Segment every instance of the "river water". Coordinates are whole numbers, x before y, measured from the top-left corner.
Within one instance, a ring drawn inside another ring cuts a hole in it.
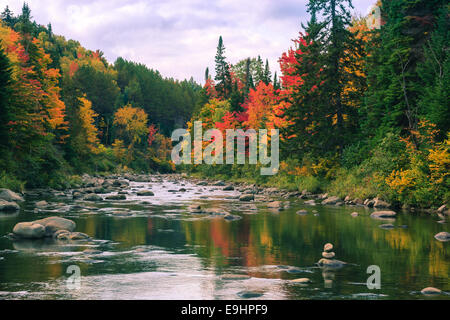
[[[392,221],[377,220],[370,217],[372,210],[361,207],[309,206],[299,199],[290,199],[290,208],[280,211],[267,208],[267,202],[244,203],[234,198],[241,193],[237,191],[224,191],[222,187],[198,186],[187,181],[165,180],[161,182],[129,182],[127,200],[94,202],[68,199],[64,197],[45,197],[51,206],[36,213],[34,203],[44,198],[27,197],[24,207],[18,214],[1,214],[0,219],[0,299],[430,299],[419,292],[429,285],[450,293],[450,242],[440,242],[433,238],[436,233],[450,230],[448,222],[438,223],[439,217],[423,214],[401,213]],[[64,242],[52,240],[14,241],[7,237],[16,223],[56,215],[76,221],[77,230],[92,237],[92,241]],[[349,263],[344,268],[336,270],[322,270],[315,264],[321,257],[323,245],[329,242],[333,243],[337,259]],[[192,214],[187,208],[193,204],[241,217],[239,220],[227,221],[222,214]],[[366,283],[369,276],[366,269],[372,265],[379,266],[381,273],[381,289],[369,289]],[[73,288],[67,285],[69,266],[78,266],[81,274],[80,286]],[[155,196],[137,196],[136,191],[151,188]],[[310,284],[302,284],[291,281],[298,278],[310,278]],[[396,228],[384,229],[379,226],[390,222]],[[432,299],[450,299],[450,295],[443,294]],[[232,278],[230,274],[246,275],[246,278]],[[180,189],[182,184],[187,192],[170,192]],[[295,213],[302,208],[308,212],[302,215]],[[352,212],[359,212],[357,217],[350,216]],[[89,248],[99,251],[82,252]]]

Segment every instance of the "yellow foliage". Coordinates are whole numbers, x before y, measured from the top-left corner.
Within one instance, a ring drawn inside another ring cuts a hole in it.
[[[92,152],[97,154],[100,152],[99,145],[98,130],[94,124],[94,118],[98,116],[92,109],[92,104],[89,100],[84,97],[77,99],[81,102],[79,109],[79,117],[81,122],[81,126],[83,130],[83,134],[85,138],[86,142],[86,147]]]
[[[392,171],[390,175],[386,178],[386,182],[389,186],[390,188],[394,190],[398,193],[400,194],[404,193],[404,191],[415,186],[415,183],[414,174],[413,170],[407,170],[399,169],[401,170],[396,170]]]

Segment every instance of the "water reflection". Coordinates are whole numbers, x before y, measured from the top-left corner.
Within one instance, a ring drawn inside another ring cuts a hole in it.
[[[167,192],[156,200],[152,198],[143,203],[131,197],[131,203],[115,202],[78,205],[94,207],[87,211],[71,209],[63,215],[77,222],[77,230],[92,236],[93,241],[82,243],[60,243],[50,239],[38,241],[12,241],[4,236],[0,240],[0,288],[0,298],[139,299],[238,299],[252,297],[258,299],[354,299],[378,298],[401,299],[424,298],[415,293],[428,286],[434,286],[449,292],[450,256],[447,243],[436,241],[433,237],[435,233],[448,230],[447,225],[440,224],[428,216],[402,214],[391,222],[395,228],[383,229],[378,226],[387,222],[369,218],[370,211],[362,208],[322,207],[316,205],[317,215],[300,202],[292,202],[291,207],[283,211],[269,211],[264,203],[251,205],[228,199],[214,190],[215,198],[211,200],[200,200],[208,191],[203,191],[195,198],[198,187],[188,186],[189,191],[178,197]],[[350,264],[339,270],[320,269],[315,263],[320,259],[323,245],[328,242],[333,243],[336,256]],[[242,217],[240,221],[225,221],[222,216],[188,214],[186,207],[194,200],[212,208],[217,208]],[[73,263],[81,267],[82,288],[76,292],[68,291],[65,285],[67,267]],[[10,232],[16,222],[37,219],[33,213],[21,211],[20,215],[1,217],[0,234],[4,235]],[[368,276],[366,270],[369,265],[378,265],[381,270],[381,290],[370,290],[364,285]],[[225,281],[220,277],[224,274],[248,274],[250,279]],[[311,284],[299,284],[289,280],[305,277],[310,278]],[[111,210],[132,212],[131,216],[115,216]],[[171,185],[159,189],[154,185],[155,194],[164,189],[171,190]],[[299,209],[307,209],[307,214],[295,214]],[[355,210],[359,215],[355,217],[350,216]],[[444,295],[440,299],[450,298]]]

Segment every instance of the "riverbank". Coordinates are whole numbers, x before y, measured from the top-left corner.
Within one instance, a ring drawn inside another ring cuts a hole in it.
[[[235,178],[222,175],[215,177],[209,177],[199,172],[189,173],[153,175],[175,180],[184,179],[196,184],[215,186],[226,186],[230,188],[240,190],[243,194],[248,193],[253,194],[261,200],[267,200],[263,196],[275,197],[284,199],[297,198],[310,201],[311,205],[319,204],[337,206],[355,206],[371,208],[379,210],[385,209],[402,210],[406,212],[422,212],[444,216],[450,216],[450,208],[445,204],[435,208],[426,208],[407,206],[402,206],[398,204],[392,204],[380,197],[357,198],[351,195],[342,196],[325,192],[312,192],[308,189],[298,190],[298,186],[293,183],[286,183],[280,188],[280,180],[276,178],[270,179],[263,183],[258,183],[257,179],[241,178]],[[25,194],[40,195],[61,195],[70,191],[70,196],[74,199],[87,198],[95,201],[100,199],[97,194],[112,192],[120,192],[120,189],[129,186],[129,181],[142,182],[148,182],[152,180],[148,174],[125,173],[121,174],[106,174],[94,175],[71,176],[67,181],[66,188],[53,189],[43,188],[19,191],[19,198]],[[15,196],[11,196],[11,192],[7,189],[2,189],[2,194],[0,206],[0,211],[18,210],[20,202],[24,199],[19,199]]]
[[[298,190],[298,184],[285,181],[288,179],[278,178],[269,178],[263,183],[258,183],[258,178],[234,178],[223,174],[216,177],[207,176],[198,171],[189,175],[195,180],[206,180],[212,183],[219,181],[223,181],[240,186],[256,186],[277,194],[283,197],[297,196],[303,199],[315,199],[319,202],[328,205],[340,206],[344,205],[363,206],[368,208],[383,209],[391,209],[400,210],[408,212],[424,212],[426,213],[450,216],[450,209],[448,205],[444,203],[436,207],[416,207],[409,205],[398,203],[390,203],[378,196],[359,198],[351,194],[344,195],[340,194],[335,194],[327,192],[316,192],[321,189],[315,185],[314,179],[310,178],[311,182],[311,189]],[[333,186],[322,181],[322,188],[327,189]],[[281,183],[283,186],[279,187]]]

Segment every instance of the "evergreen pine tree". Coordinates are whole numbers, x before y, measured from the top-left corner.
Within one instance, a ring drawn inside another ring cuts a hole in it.
[[[7,129],[7,124],[10,120],[9,107],[9,103],[11,92],[10,88],[11,76],[11,72],[9,60],[6,55],[2,47],[2,44],[0,40],[0,145],[7,145],[8,138]]]
[[[216,67],[215,66],[216,73],[215,80],[217,81],[216,88],[218,94],[224,98],[227,98],[231,91],[231,78],[230,69],[228,64],[224,55],[225,49],[223,42],[222,36],[220,35],[217,49],[217,53],[215,57],[215,61]]]
[[[266,59],[266,62],[264,72],[264,83],[267,84],[271,83],[271,73],[270,71],[268,59]]]

